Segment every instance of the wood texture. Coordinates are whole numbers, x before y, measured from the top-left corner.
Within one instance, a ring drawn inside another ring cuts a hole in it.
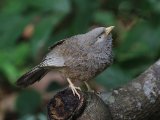
[[[159,59],[156,63],[149,68],[143,73],[140,76],[133,80],[129,83],[120,88],[109,91],[103,92],[97,95],[93,93],[85,92],[80,92],[82,96],[83,102],[80,110],[75,112],[77,114],[73,114],[70,116],[70,120],[100,120],[152,120],[159,120],[160,118],[160,61]],[[51,119],[50,117],[50,120],[59,120],[54,118]],[[67,99],[71,96],[67,95]],[[66,89],[62,91],[61,92],[68,90]],[[47,107],[50,108],[50,106]],[[78,112],[78,117],[77,115]]]

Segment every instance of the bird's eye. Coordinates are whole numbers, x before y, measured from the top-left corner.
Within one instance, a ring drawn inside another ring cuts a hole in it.
[[[102,39],[103,37],[103,32],[97,36],[97,39]]]
[[[97,35],[96,42],[97,43],[99,43],[105,40],[105,36],[106,35],[102,34],[98,36]]]

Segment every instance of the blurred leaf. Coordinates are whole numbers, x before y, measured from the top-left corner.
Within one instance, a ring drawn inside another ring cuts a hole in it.
[[[35,9],[35,8],[40,11],[51,11],[56,13],[57,12],[61,14],[62,13],[69,13],[71,9],[70,0],[44,0],[46,1],[42,0],[27,0],[26,3],[29,6]]]
[[[150,4],[151,4],[154,11],[158,13],[160,13],[160,1],[156,0],[148,0]]]
[[[19,120],[47,120],[47,117],[43,114],[38,114],[37,116],[33,115],[26,115],[20,118]]]
[[[2,70],[0,71],[4,71],[3,72],[8,80],[9,80],[10,83],[14,85],[15,81],[18,77],[20,75],[18,70],[17,69],[15,65],[14,65],[10,62],[6,61],[5,63],[4,61],[0,68]]]
[[[157,53],[154,51],[158,51],[160,46],[159,36],[160,32],[160,27],[154,28],[147,23],[143,22],[141,22],[138,24],[130,30],[126,36],[126,37],[117,50],[117,54],[119,62],[120,61],[125,61],[129,59],[137,58],[138,57],[142,57],[147,56],[145,57],[153,58],[155,57]]]
[[[33,51],[32,53],[34,57],[38,57],[36,55],[39,51],[39,49],[40,51],[42,47],[43,48],[49,38],[51,34],[53,29],[54,29],[55,25],[57,25],[61,20],[64,16],[63,14],[58,14],[60,15],[56,14],[58,15],[55,14],[54,16],[50,16],[43,18],[41,18],[41,21],[36,25],[35,32],[33,35],[32,40],[31,38],[32,51]]]
[[[47,120],[47,119],[46,115],[42,114],[39,114],[38,117],[39,120]]]
[[[115,19],[112,13],[104,11],[97,11],[96,13],[95,11],[94,18],[95,22],[102,24],[104,24],[106,26],[115,25],[116,21],[115,23]]]
[[[49,46],[53,44],[55,42],[68,37],[78,34],[82,33],[87,31],[90,26],[90,24],[93,19],[93,15],[96,9],[97,8],[99,7],[99,3],[98,1],[88,0],[74,0],[73,3],[75,5],[74,10],[74,12],[76,12],[75,16],[71,19],[73,20],[66,21],[68,22],[64,25],[68,27],[63,28],[57,33],[53,35],[53,39],[52,37],[51,40],[48,41],[47,45]]]
[[[49,92],[57,90],[62,88],[62,86],[56,82],[51,82],[47,88],[46,91]]]
[[[70,29],[72,34],[78,34],[83,32],[87,32],[85,31],[90,27],[90,23],[93,19],[94,11],[97,10],[95,9],[99,7],[99,3],[98,1],[88,0],[75,0],[74,2],[76,6],[75,8],[76,14],[72,24],[71,29]]]
[[[107,4],[102,4],[106,6],[104,7],[110,9],[113,11],[113,10],[117,10],[120,3],[124,1],[125,0],[113,0],[115,1],[111,0],[109,0],[105,3]]]
[[[136,65],[129,70],[127,71],[134,77],[138,77],[136,76],[140,75],[140,73],[144,72],[147,68],[148,70],[148,67],[154,62],[150,63],[152,62],[145,63],[142,61],[141,63],[140,61],[138,65]],[[136,63],[136,62],[135,61],[135,63]],[[128,67],[128,69],[129,69],[129,68]]]
[[[18,45],[14,51],[11,52],[13,52],[11,56],[12,56],[13,61],[15,65],[20,66],[20,65],[24,65],[24,63],[26,63],[25,59],[26,61],[28,57],[29,59],[30,53],[30,49],[29,44],[20,44],[22,45]]]
[[[25,90],[27,91],[22,91],[18,96],[16,100],[16,106],[15,106],[17,111],[22,115],[33,113],[35,113],[40,105],[42,100],[42,99],[39,93],[33,90]]]
[[[37,120],[35,116],[33,115],[26,115],[22,116],[19,120]]]
[[[54,5],[53,8],[55,11],[56,12],[69,13],[71,9],[70,0],[57,0],[59,1],[55,0],[51,0],[55,3],[52,4]]]
[[[26,9],[26,4],[24,4],[24,1],[20,0],[5,0],[5,6],[3,6],[2,10],[1,10],[3,14],[7,14],[5,15],[10,14],[8,15],[14,14],[18,14],[22,12]]]
[[[105,87],[110,88],[114,88],[118,86],[122,85],[128,81],[131,80],[131,75],[128,75],[130,74],[123,71],[123,70],[117,67],[114,67],[112,66],[106,70],[98,76],[97,75],[96,81]]]
[[[129,1],[124,1],[120,3],[118,8],[120,13],[124,14],[128,13],[126,14],[130,13],[133,8],[132,7],[133,3],[132,5],[131,1],[127,0]]]
[[[55,0],[28,0],[24,1],[20,0],[7,0],[5,1],[5,5],[2,9],[2,13],[7,14],[17,14],[24,13],[28,8],[32,9],[32,13],[37,12],[45,12],[49,11],[63,13],[69,13],[69,12],[71,8],[70,4],[70,0],[57,0],[59,1]]]
[[[4,63],[0,65],[0,69],[2,72],[6,77],[9,81],[10,83],[14,85],[17,79],[21,74],[24,71],[18,68],[26,63],[26,59],[28,58],[29,54],[29,46],[26,44],[22,44],[20,45],[15,49],[13,50],[0,51],[2,53],[0,58],[0,62],[2,62]]]
[[[0,48],[3,49],[7,49],[7,48],[9,49],[13,47],[15,44],[16,46],[16,43],[18,39],[23,31],[24,27],[28,24],[32,17],[30,17],[32,16],[23,18],[19,16],[9,16],[1,15],[0,13],[0,27],[1,25],[0,30]]]

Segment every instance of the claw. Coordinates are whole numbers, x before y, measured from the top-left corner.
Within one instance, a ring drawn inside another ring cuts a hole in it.
[[[88,92],[94,92],[94,90],[92,90],[88,83],[85,81],[84,82],[87,88]]]
[[[74,96],[77,95],[80,100],[80,94],[76,91],[78,90],[80,90],[81,92],[81,88],[79,87],[74,86],[74,85],[69,78],[67,78],[68,84],[69,82],[69,87],[70,87],[72,91]],[[77,89],[77,90],[76,90],[76,89]]]

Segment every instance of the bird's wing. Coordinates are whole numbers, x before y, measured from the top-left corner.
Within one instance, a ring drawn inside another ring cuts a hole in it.
[[[49,53],[43,60],[40,64],[40,67],[64,67],[65,65],[65,61],[63,57],[64,56],[61,56],[55,53]]]
[[[78,53],[74,51],[77,50],[77,49],[78,45],[77,47],[76,37],[74,37],[70,38],[68,40],[68,38],[61,40],[57,42],[53,45],[50,47],[49,48],[50,51],[44,59],[41,65],[41,66],[46,67],[62,67],[66,66],[66,57],[72,58],[72,56],[76,53]],[[64,55],[64,53],[68,53],[68,56]],[[72,62],[72,59],[71,60]]]
[[[63,43],[66,39],[64,39],[59,41],[58,41],[54,44],[47,49],[50,50],[51,50],[57,46]]]
[[[64,66],[65,61],[62,55],[61,56],[59,52],[58,54],[56,48],[63,43],[66,39],[62,39],[64,40],[61,40],[57,42],[48,48],[49,52],[50,51],[43,59],[39,66],[40,67],[64,67],[65,65]]]

